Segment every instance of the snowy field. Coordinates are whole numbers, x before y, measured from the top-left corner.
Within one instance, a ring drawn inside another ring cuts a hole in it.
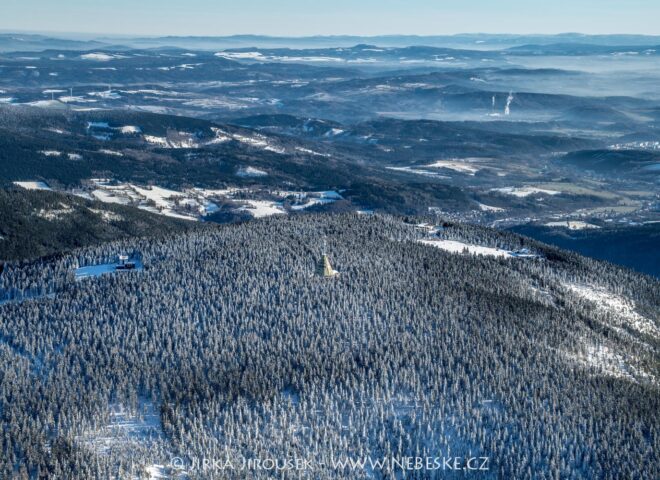
[[[497,248],[471,244],[453,240],[435,239],[424,239],[419,241],[420,243],[444,250],[451,253],[467,253],[475,255],[479,255],[502,258],[539,258],[539,255],[534,254],[526,250],[513,251]]]
[[[495,257],[512,257],[512,252],[496,248],[488,247],[460,242],[451,240],[426,240],[420,240],[420,243],[444,250],[451,253],[468,253],[476,255],[481,255]]]
[[[102,202],[136,206],[141,209],[167,216],[191,221],[195,221],[204,216],[217,211],[217,205],[206,197],[204,190],[194,189],[189,189],[185,191],[178,191],[155,186],[140,186],[128,183],[120,183],[105,179],[91,179],[92,184],[96,187],[91,192],[91,197]],[[76,193],[80,196],[89,197],[86,193]]]
[[[214,189],[192,188],[179,191],[156,186],[140,186],[135,184],[115,182],[109,179],[90,179],[94,190],[72,193],[85,198],[94,199],[107,203],[138,206],[138,208],[158,214],[191,221],[195,221],[219,211],[218,202],[222,200],[230,200],[234,204],[233,211],[247,213],[256,218],[288,213],[283,201],[290,198],[294,201],[288,208],[292,211],[302,211],[313,206],[330,204],[343,198],[339,192],[331,190],[327,191],[298,192],[290,191],[274,191],[266,193],[269,198],[249,198],[250,189],[233,187],[222,189]],[[267,175],[267,172],[251,167],[244,167],[237,172],[237,176],[261,177]],[[236,197],[240,192],[240,198]]]
[[[450,177],[434,171],[422,168],[406,167],[385,167],[389,170],[415,174],[425,176],[444,179],[450,179]]]
[[[486,204],[478,203],[479,208],[481,211],[494,212],[502,212],[506,209],[503,208],[487,205]]]
[[[343,198],[337,191],[320,191],[318,192],[311,192],[296,194],[295,196],[297,203],[291,206],[291,209],[295,211],[300,211],[318,205],[327,205]]]
[[[507,187],[491,189],[491,191],[497,192],[522,198],[527,197],[531,195],[541,194],[550,195],[557,195],[561,193],[560,191],[545,189],[529,186],[523,187]]]
[[[425,166],[427,168],[442,168],[457,171],[455,172],[465,173],[472,176],[481,169],[481,166],[477,163],[475,159],[456,159],[452,160],[440,160],[433,163]]]
[[[246,200],[244,205],[237,210],[241,211],[245,211],[255,218],[260,218],[275,215],[286,214],[287,212],[283,208],[281,203],[261,200]]]
[[[567,228],[571,230],[594,229],[598,229],[602,227],[582,221],[552,221],[554,222],[549,222],[545,224],[545,226],[552,227],[560,227]]]

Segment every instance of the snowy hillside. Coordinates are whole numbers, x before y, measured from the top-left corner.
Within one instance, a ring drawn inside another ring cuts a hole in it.
[[[309,460],[312,470],[294,473],[302,478],[405,478],[412,474],[398,466],[368,463],[381,458],[486,458],[477,478],[656,478],[659,411],[659,288],[656,280],[535,243],[511,234],[469,225],[417,225],[389,216],[345,214],[292,216],[277,215],[242,224],[208,228],[166,238],[115,242],[28,264],[7,264],[0,278],[0,290],[14,299],[0,306],[0,377],[13,379],[0,385],[0,409],[16,455],[0,464],[0,477],[9,478],[26,464],[61,477],[80,478],[278,478],[272,471],[239,469],[245,459],[294,458]],[[111,264],[121,252],[141,257],[141,268],[75,281],[76,269]],[[323,279],[316,267],[323,249],[340,275]],[[229,461],[234,467],[223,471],[200,469],[203,457]],[[435,470],[419,478],[453,478],[457,472]],[[521,259],[503,252],[531,252]],[[361,467],[341,462],[368,459]]]

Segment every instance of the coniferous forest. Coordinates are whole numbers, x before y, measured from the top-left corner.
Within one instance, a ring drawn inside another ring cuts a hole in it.
[[[148,239],[123,240],[71,251],[54,259],[6,263],[0,281],[0,408],[3,430],[0,440],[0,478],[148,478],[155,473],[172,478],[387,478],[655,479],[659,477],[660,415],[658,344],[660,289],[657,279],[550,247],[516,235],[475,226],[448,223],[429,234],[414,225],[418,220],[401,217],[315,214],[220,226]],[[480,468],[403,470],[396,465],[354,468],[340,459],[445,457],[478,458]],[[441,239],[532,253],[519,258],[450,253],[432,245]],[[76,279],[76,268],[113,262],[120,253],[139,260],[144,269]],[[262,458],[309,460],[311,470],[239,469],[242,460]],[[325,279],[315,273],[323,246],[339,276]],[[221,459],[225,468],[200,468],[201,459]]]

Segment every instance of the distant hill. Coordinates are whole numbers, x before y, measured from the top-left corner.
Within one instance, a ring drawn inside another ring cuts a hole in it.
[[[524,225],[513,227],[511,231],[534,238],[540,241],[577,252],[582,255],[622,265],[643,273],[660,277],[660,222],[646,225],[630,226],[621,226],[596,229],[571,230],[563,228],[555,228],[532,225]]]
[[[639,45],[635,45],[621,44],[617,45],[607,44],[591,44],[587,42],[591,39],[587,38],[581,42],[541,44],[532,44],[513,47],[506,49],[508,53],[523,55],[565,55],[569,56],[600,55],[627,55],[631,54],[636,55],[640,54],[657,55],[659,47],[657,43],[650,43]],[[650,37],[648,41],[657,42],[658,38]]]
[[[250,129],[188,117],[116,110],[97,112],[54,111],[28,107],[0,106],[0,184],[9,185],[14,181],[41,180],[55,187],[67,188],[79,186],[81,181],[91,178],[108,177],[145,184],[155,183],[167,187],[196,186],[222,189],[228,185],[243,187],[259,185],[307,190],[346,189],[345,197],[355,204],[400,213],[424,213],[429,205],[441,201],[458,209],[465,208],[469,203],[467,196],[459,187],[434,182],[402,184],[396,179],[396,174],[379,166],[366,164],[362,151],[343,151],[325,143],[309,143],[303,138],[263,133]],[[267,176],[257,178],[237,175],[237,171],[249,165],[268,172]]]
[[[560,161],[573,165],[582,169],[594,171],[600,173],[619,173],[645,175],[660,175],[660,153],[654,151],[630,149],[614,150],[598,149],[600,150],[585,150],[572,152],[561,157]]]
[[[170,47],[212,50],[226,48],[248,48],[252,47],[271,48],[319,48],[348,47],[370,45],[399,48],[414,46],[461,48],[472,48],[476,50],[513,48],[510,53],[533,54],[540,51],[544,54],[580,52],[587,54],[601,53],[623,48],[647,47],[660,43],[658,36],[625,34],[601,35],[588,35],[576,33],[569,33],[554,35],[480,34],[437,35],[431,36],[407,35],[358,36],[344,35],[293,37],[279,37],[260,35],[207,36],[168,36],[156,37],[124,36],[97,36],[87,35],[83,38],[74,34],[51,35],[27,33],[0,33],[0,51],[41,51],[54,48],[72,50],[76,49],[80,50],[120,45],[133,48],[163,48]]]
[[[186,231],[199,226],[192,222],[170,218],[125,206],[92,201],[74,196],[47,191],[28,191],[16,188],[11,190],[0,189],[0,261],[30,259],[68,251],[74,248],[100,244],[109,241],[134,237],[156,236]]]
[[[17,51],[22,52],[41,51],[50,49],[73,50],[83,50],[101,47],[107,45],[103,42],[92,40],[77,40],[44,35],[21,33],[0,33],[0,52],[10,52]]]

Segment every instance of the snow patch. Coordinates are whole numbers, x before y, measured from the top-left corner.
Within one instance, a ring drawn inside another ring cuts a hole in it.
[[[107,421],[103,425],[88,429],[76,437],[76,442],[85,446],[99,455],[117,458],[129,458],[137,451],[141,451],[150,460],[150,464],[141,466],[151,479],[170,478],[167,474],[168,469],[156,461],[155,447],[164,439],[164,434],[158,411],[150,401],[140,400],[135,410],[130,410],[120,403],[110,405],[107,414]],[[166,461],[160,457],[159,461]]]
[[[320,153],[310,149],[302,147],[295,147],[295,150],[304,153],[317,156],[325,157],[327,158],[331,156],[328,154]]]
[[[268,151],[280,154],[287,153],[283,148],[273,145],[269,143],[266,137],[259,135],[252,136],[248,136],[237,134],[233,134],[232,137],[236,140],[242,143]]]
[[[218,52],[213,55],[221,58],[234,59],[242,59],[263,60],[267,59],[265,58],[262,53],[254,51],[256,52]]]
[[[102,189],[96,189],[91,192],[91,196],[95,199],[101,201],[105,203],[110,203],[121,204],[125,205],[131,203],[130,199],[120,195],[117,195],[116,193]]]
[[[480,255],[496,257],[507,257],[511,256],[511,252],[497,248],[488,247],[460,242],[451,240],[433,240],[425,239],[423,240],[419,240],[420,243],[442,249],[451,253],[468,253],[476,255]]]
[[[480,167],[475,165],[473,161],[469,160],[460,160],[440,160],[433,163],[425,166],[427,168],[444,168],[471,175],[473,175],[480,170]]]
[[[48,157],[58,157],[62,155],[62,152],[54,150],[43,150],[45,151],[40,151],[41,154]]]
[[[605,345],[586,344],[583,350],[574,353],[562,352],[568,359],[584,367],[592,369],[596,369],[599,374],[616,378],[621,378],[633,381],[637,381],[641,379],[652,383],[656,383],[656,378],[630,363],[626,356]]]
[[[84,60],[101,61],[108,61],[112,60],[116,58],[125,58],[101,52],[95,52],[81,55],[80,58]]]
[[[164,137],[160,137],[149,135],[144,135],[144,140],[151,144],[164,148],[175,149],[182,149],[197,148],[199,147],[199,143],[194,135],[184,132],[179,132],[178,138]]]
[[[118,99],[122,98],[120,94],[116,92],[114,92],[110,89],[103,91],[92,92],[88,93],[88,95],[110,100]]]
[[[263,177],[268,175],[267,171],[261,170],[250,166],[243,168],[239,169],[236,175],[240,177]]]
[[[598,229],[602,227],[582,221],[555,221],[551,222],[545,223],[545,226],[552,227],[560,227],[567,228],[571,230],[594,229]]]
[[[137,126],[123,126],[117,128],[121,133],[126,134],[138,134],[142,132],[141,128]]]
[[[121,215],[111,211],[98,209],[89,208],[90,211],[100,216],[102,220],[106,222],[115,221],[121,221],[125,218]]]
[[[596,311],[602,314],[609,314],[609,318],[611,326],[620,328],[626,326],[642,333],[648,334],[656,338],[660,338],[660,329],[656,322],[641,315],[635,311],[635,305],[632,300],[621,295],[618,295],[603,288],[589,285],[572,283],[564,283],[563,286],[570,292],[574,294],[579,298],[594,306]]]
[[[37,217],[44,219],[49,221],[60,220],[66,216],[72,214],[74,211],[74,209],[68,205],[60,203],[61,208],[57,209],[41,209],[35,213]]]
[[[18,186],[27,190],[52,190],[45,182],[39,181],[16,181],[12,183]]]
[[[244,211],[249,213],[253,218],[260,218],[274,215],[285,214],[287,212],[283,209],[281,204],[273,201],[255,200],[245,200],[246,205],[242,206],[236,210],[240,211]]]
[[[557,195],[561,193],[560,191],[545,189],[529,186],[523,187],[511,187],[495,188],[490,190],[493,191],[515,196],[520,198],[525,197],[536,194]]]
[[[434,171],[425,170],[421,168],[405,167],[386,167],[386,169],[396,171],[415,174],[420,175],[437,178],[444,179],[450,179],[450,177],[439,173]]]
[[[124,157],[123,153],[114,150],[106,149],[101,149],[97,152],[102,153],[108,155],[120,157]]]
[[[143,210],[153,213],[196,222],[200,217],[210,214],[218,210],[218,206],[207,198],[200,189],[191,189],[184,191],[177,191],[155,186],[144,187],[126,183],[115,183],[109,180],[101,179],[92,179],[92,183],[97,187],[91,193],[93,198],[107,203],[128,204],[134,205]]]
[[[479,209],[482,211],[497,212],[501,212],[505,210],[504,208],[486,205],[487,204],[478,203]]]

